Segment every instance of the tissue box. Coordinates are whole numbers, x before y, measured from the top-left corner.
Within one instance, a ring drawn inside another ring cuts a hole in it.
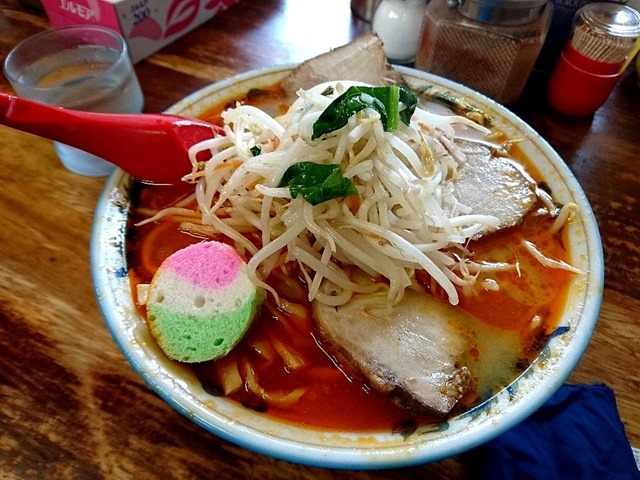
[[[55,27],[83,24],[93,24],[108,27],[120,33],[127,41],[131,58],[134,63],[139,61],[211,18],[219,12],[238,2],[240,0],[42,0],[42,4],[51,23]]]

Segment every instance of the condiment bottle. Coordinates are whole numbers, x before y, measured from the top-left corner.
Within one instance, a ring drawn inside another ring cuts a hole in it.
[[[640,13],[630,7],[606,2],[597,2],[585,5],[579,9],[575,15],[571,35],[557,62],[549,80],[547,96],[550,105],[559,112],[571,116],[586,116],[595,112],[607,99],[624,71],[636,53],[640,35]]]
[[[415,58],[424,14],[427,7],[427,0],[383,0],[375,11],[372,22],[372,30],[379,36],[383,43],[385,54],[391,63],[412,63]]]
[[[431,0],[426,10],[415,64],[416,68],[445,77],[468,86],[504,104],[511,104],[518,99],[530,75],[548,32],[554,7],[548,0]]]

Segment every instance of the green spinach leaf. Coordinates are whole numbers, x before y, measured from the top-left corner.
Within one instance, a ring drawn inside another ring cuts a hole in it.
[[[262,152],[262,150],[260,146],[259,145],[255,145],[249,149],[251,153],[254,157],[260,155]]]
[[[331,104],[324,110],[313,126],[312,140],[314,140],[325,134],[339,129],[346,125],[351,116],[366,108],[371,108],[379,112],[384,131],[393,131],[397,129],[399,120],[408,125],[417,105],[417,96],[404,87],[392,86],[384,87],[352,86],[340,96],[333,100]],[[404,108],[400,108],[401,103]]]
[[[293,199],[300,195],[308,202],[315,205],[331,199],[357,194],[357,190],[351,181],[343,176],[339,165],[332,164],[328,165],[311,162],[300,162],[290,166],[285,172],[280,182],[279,187],[283,187],[288,186]]]

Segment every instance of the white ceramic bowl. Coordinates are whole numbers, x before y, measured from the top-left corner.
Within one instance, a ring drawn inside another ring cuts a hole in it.
[[[462,86],[417,70],[397,67],[410,83],[439,85],[464,95],[478,105],[495,113],[499,124],[512,136],[525,139],[521,146],[542,174],[559,203],[575,202],[579,210],[578,220],[570,224],[571,263],[586,273],[573,281],[559,328],[530,367],[506,388],[479,406],[436,427],[423,427],[407,438],[397,433],[343,433],[298,427],[276,421],[225,399],[208,395],[196,379],[173,365],[158,349],[133,301],[128,278],[125,251],[125,231],[131,179],[118,169],[108,180],[96,210],[91,247],[92,273],[97,297],[106,323],[118,345],[132,366],[154,391],[180,412],[209,431],[229,441],[257,452],[290,461],[317,466],[351,469],[376,469],[401,467],[434,461],[461,453],[490,440],[523,420],[544,403],[563,383],[579,361],[589,341],[598,318],[603,289],[603,254],[595,218],[580,185],[557,153],[530,127],[510,112],[487,98]],[[194,93],[169,109],[169,113],[196,116],[224,100],[242,95],[251,88],[272,85],[286,74],[292,65],[251,72],[222,81]]]

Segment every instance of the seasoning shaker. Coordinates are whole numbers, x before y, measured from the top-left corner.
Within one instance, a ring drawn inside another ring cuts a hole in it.
[[[427,0],[382,0],[376,9],[372,21],[372,29],[382,40],[385,53],[390,62],[405,64],[411,63],[415,60],[424,14],[427,7]]]
[[[512,104],[519,98],[532,71],[549,29],[553,11],[553,4],[547,0],[430,0],[426,10],[415,64],[416,68],[442,76],[470,87],[504,104]]]
[[[559,112],[571,116],[586,116],[593,113],[604,104],[626,68],[635,55],[640,44],[640,13],[627,6],[605,2],[595,2],[583,6],[576,12],[570,37],[558,60],[549,80],[547,91],[547,98],[550,105]]]

